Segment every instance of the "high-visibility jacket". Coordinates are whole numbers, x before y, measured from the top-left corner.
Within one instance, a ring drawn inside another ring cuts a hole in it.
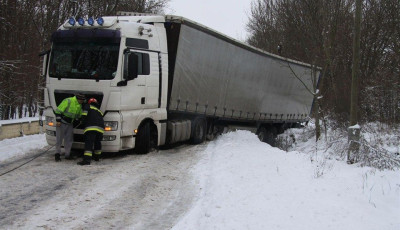
[[[82,114],[82,118],[84,126],[84,133],[88,131],[96,131],[102,133],[104,133],[104,123],[103,114],[93,103],[91,104],[85,104],[83,108]]]
[[[75,120],[76,120],[80,119],[82,111],[82,107],[79,103],[76,97],[75,96],[73,97],[65,98],[60,104],[57,108],[55,112],[57,122],[71,123]]]

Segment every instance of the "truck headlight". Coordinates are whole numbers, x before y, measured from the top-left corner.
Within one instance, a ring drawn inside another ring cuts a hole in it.
[[[45,117],[46,125],[50,126],[54,126],[52,127],[56,126],[54,120],[56,119],[53,117],[47,116]]]
[[[116,131],[118,128],[118,122],[116,121],[105,121],[104,123],[105,127],[105,131]]]

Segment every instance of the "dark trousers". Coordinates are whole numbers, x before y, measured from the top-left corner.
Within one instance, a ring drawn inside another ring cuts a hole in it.
[[[85,149],[84,156],[90,160],[92,156],[93,152],[94,152],[95,155],[100,156],[101,152],[101,141],[103,137],[103,134],[99,132],[95,131],[89,131],[85,132]]]

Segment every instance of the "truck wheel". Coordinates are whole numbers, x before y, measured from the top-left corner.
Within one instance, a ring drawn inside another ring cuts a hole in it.
[[[202,118],[195,118],[192,123],[191,142],[193,144],[198,144],[202,143],[205,139],[206,133],[206,123],[204,119]]]
[[[214,126],[212,122],[207,122],[208,124],[208,131],[206,135],[206,139],[207,141],[211,141],[214,140],[215,137],[217,132],[217,128]]]
[[[260,140],[261,141],[270,144],[271,146],[275,146],[275,138],[274,131],[271,129],[266,129],[265,127],[261,127],[258,132],[257,135]]]
[[[266,129],[263,127],[262,127],[258,130],[257,135],[258,137],[261,142],[265,142],[266,137],[267,133]]]
[[[147,121],[143,126],[141,126],[136,137],[135,145],[136,153],[141,154],[146,154],[150,151],[151,145],[150,140],[151,142],[150,135],[150,125]]]
[[[275,147],[276,141],[277,132],[275,127],[272,127],[267,130],[267,133],[265,141],[267,143],[273,147]]]

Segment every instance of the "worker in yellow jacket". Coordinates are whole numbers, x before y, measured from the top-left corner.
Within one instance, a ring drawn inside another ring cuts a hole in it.
[[[64,99],[57,108],[55,112],[56,118],[56,148],[55,161],[61,161],[61,146],[64,139],[65,159],[72,159],[70,153],[73,141],[73,125],[74,121],[79,120],[81,116],[82,110],[82,104],[85,100],[85,96],[82,94],[78,94],[74,96]]]

